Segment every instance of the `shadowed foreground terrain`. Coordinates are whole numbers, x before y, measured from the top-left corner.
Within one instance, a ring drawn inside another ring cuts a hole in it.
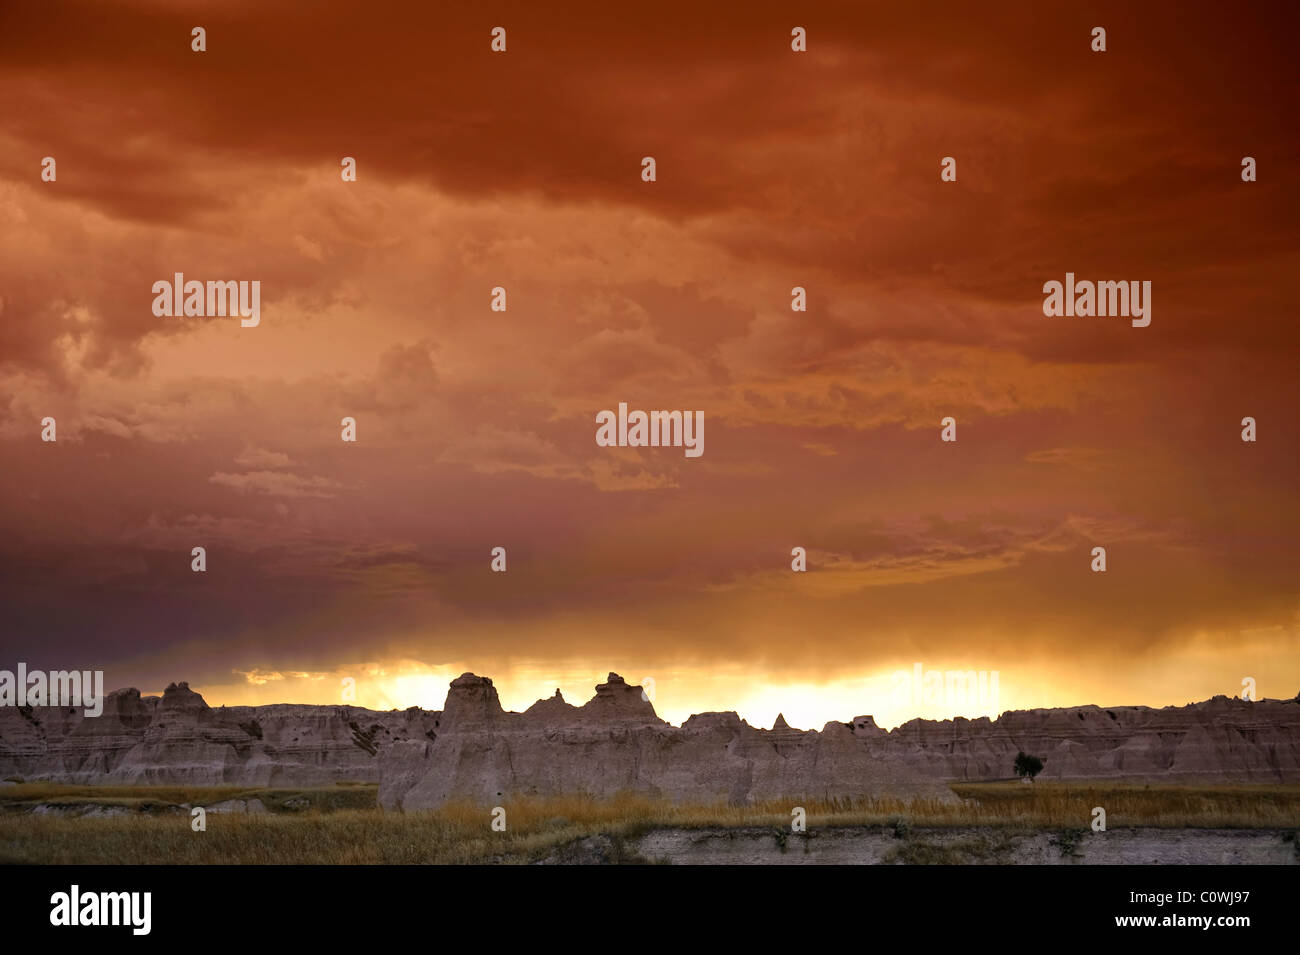
[[[396,813],[378,809],[375,786],[361,784],[300,790],[229,787],[109,787],[15,784],[0,787],[0,863],[119,864],[229,864],[624,863],[669,862],[800,863],[1238,863],[1293,864],[1300,862],[1296,832],[1300,825],[1300,786],[1189,786],[1073,785],[1040,783],[955,784],[953,800],[864,799],[806,803],[807,833],[792,832],[790,804],[683,806],[631,796],[612,798],[540,798],[504,801],[506,831],[491,830],[491,807],[455,802],[433,810]],[[1106,807],[1108,831],[1097,833],[1088,828],[1094,806]],[[207,807],[207,830],[192,832],[190,808]]]

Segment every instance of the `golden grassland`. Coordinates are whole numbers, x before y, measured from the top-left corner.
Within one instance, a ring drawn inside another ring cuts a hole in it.
[[[376,786],[357,784],[311,789],[262,789],[243,787],[98,787],[27,783],[0,787],[0,863],[120,864],[387,864],[529,862],[586,836],[606,835],[620,842],[657,828],[766,828],[788,832],[793,804],[805,807],[808,827],[888,827],[897,832],[939,827],[1000,827],[1021,830],[1087,830],[1094,805],[1106,808],[1108,827],[1295,829],[1300,826],[1300,786],[1034,783],[953,784],[958,801],[878,799],[781,801],[754,806],[677,806],[632,795],[602,800],[579,796],[506,800],[507,831],[491,831],[491,807],[458,803],[423,812],[382,812],[375,803]],[[257,798],[269,809],[265,814],[208,814],[206,832],[192,832],[190,813],[180,805],[209,805],[226,800]],[[102,818],[82,818],[66,813],[79,807],[113,809],[123,814]],[[33,814],[37,805],[64,810]]]
[[[142,813],[173,811],[181,805],[206,806],[232,799],[260,799],[270,812],[283,811],[290,800],[307,801],[311,808],[326,811],[348,808],[363,809],[376,807],[376,784],[348,783],[314,789],[282,789],[229,786],[206,787],[165,785],[113,786],[75,785],[34,782],[0,787],[0,813],[22,811],[39,805],[73,807],[82,806],[122,807]]]

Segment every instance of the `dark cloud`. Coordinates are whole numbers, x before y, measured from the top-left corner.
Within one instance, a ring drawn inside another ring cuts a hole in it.
[[[1248,630],[1293,634],[1297,598],[1294,274],[1298,215],[1294,10],[1270,4],[1243,14],[1213,3],[930,5],[686,5],[184,4],[136,1],[0,5],[0,587],[4,652],[38,666],[120,665],[127,681],[218,680],[236,670],[326,671],[340,662],[406,656],[428,662],[637,658],[858,673],[898,653],[1002,652],[1071,675],[1117,653],[1157,654],[1218,633],[1225,662]],[[705,410],[706,455],[597,449],[593,415],[618,404]],[[149,287],[170,274],[263,281],[263,326],[154,317]],[[1065,275],[1153,281],[1153,325],[1042,316],[1042,282]],[[1112,554],[1107,576],[1086,569],[1094,543]],[[1091,54],[1087,35],[1099,23],[1109,30],[1109,52]],[[789,29],[808,27],[810,53],[789,53]],[[813,559],[806,578],[788,572],[794,545]],[[489,548],[508,547],[508,574],[488,571]],[[488,29],[507,26],[509,53],[490,53]],[[942,416],[958,418],[958,444],[937,441]],[[190,573],[189,549],[209,548],[208,574]],[[42,416],[58,417],[59,443],[38,441]],[[939,182],[939,159],[958,157],[958,183]],[[1243,415],[1260,421],[1258,444],[1238,440]],[[42,156],[58,158],[58,183],[38,181]],[[658,158],[659,182],[639,181],[641,156]],[[358,417],[358,443],[339,441],[340,418]],[[208,53],[189,52],[193,25],[208,28]],[[358,158],[358,183],[339,182],[343,155]],[[1260,182],[1239,181],[1244,155],[1259,159]],[[509,289],[508,312],[487,309],[496,285]],[[808,312],[789,311],[794,285],[808,289]]]

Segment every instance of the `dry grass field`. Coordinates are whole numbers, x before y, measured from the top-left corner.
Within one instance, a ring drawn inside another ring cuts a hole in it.
[[[528,862],[581,837],[602,834],[621,840],[657,828],[765,827],[789,831],[793,802],[755,806],[677,806],[632,796],[602,801],[579,796],[505,801],[507,830],[491,831],[491,806],[455,805],[416,813],[384,813],[375,804],[375,786],[358,784],[315,789],[276,789],[169,787],[92,787],[28,783],[0,787],[0,863],[388,864]],[[1094,806],[1106,807],[1108,827],[1295,829],[1300,826],[1300,786],[1203,786],[1035,783],[954,784],[960,802],[879,800],[803,801],[809,827],[888,827],[904,833],[913,827],[1007,827],[1022,830],[1086,830]],[[261,800],[267,813],[208,813],[206,832],[193,832],[186,804],[209,806],[228,799]]]

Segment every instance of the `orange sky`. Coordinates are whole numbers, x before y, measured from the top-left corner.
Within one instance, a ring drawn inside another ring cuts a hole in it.
[[[656,706],[670,718],[726,707],[767,726],[779,708],[798,726],[874,712],[885,723],[957,710],[900,704],[888,691],[897,669],[999,671],[1001,706],[1189,702],[1257,680],[1261,696],[1292,696],[1300,687],[1295,304],[1299,194],[1294,12],[1279,4],[1241,12],[1216,4],[824,4],[794,14],[789,4],[508,5],[133,2],[0,5],[0,666],[104,668],[109,687],[188,680],[213,702],[336,701],[340,678],[354,674],[363,705],[435,705],[462,669],[493,676],[515,709],[559,686],[577,703],[611,670],[656,684]],[[1041,284],[1065,275],[1153,282],[1153,322],[1043,317]],[[179,271],[192,278],[260,280],[262,321],[156,318],[151,285]],[[593,416],[618,406],[704,411],[707,450],[598,448]],[[358,444],[338,440],[343,415],[358,419]],[[808,574],[790,572],[791,547],[808,548]],[[490,573],[489,550],[507,547],[508,573]],[[957,157],[958,182],[939,181],[941,157]],[[357,157],[358,182],[340,181],[340,157]],[[808,53],[789,51],[794,25],[808,28]],[[944,415],[958,419],[958,442],[938,441]],[[1095,545],[1108,548],[1108,573],[1088,570]],[[1258,159],[1259,182],[1241,182],[1241,157]],[[194,545],[208,548],[207,573],[189,571]],[[1108,52],[1089,50],[1094,25],[1108,28]],[[58,443],[40,441],[42,417],[58,419]],[[794,285],[808,289],[808,312],[789,310]],[[1260,422],[1256,444],[1239,440],[1245,415]],[[495,25],[508,29],[507,53],[489,51]],[[190,51],[194,25],[207,28],[208,52]],[[508,289],[508,312],[488,309],[496,285]],[[40,181],[43,156],[57,158],[57,182]],[[645,155],[657,157],[658,181],[640,181]]]

